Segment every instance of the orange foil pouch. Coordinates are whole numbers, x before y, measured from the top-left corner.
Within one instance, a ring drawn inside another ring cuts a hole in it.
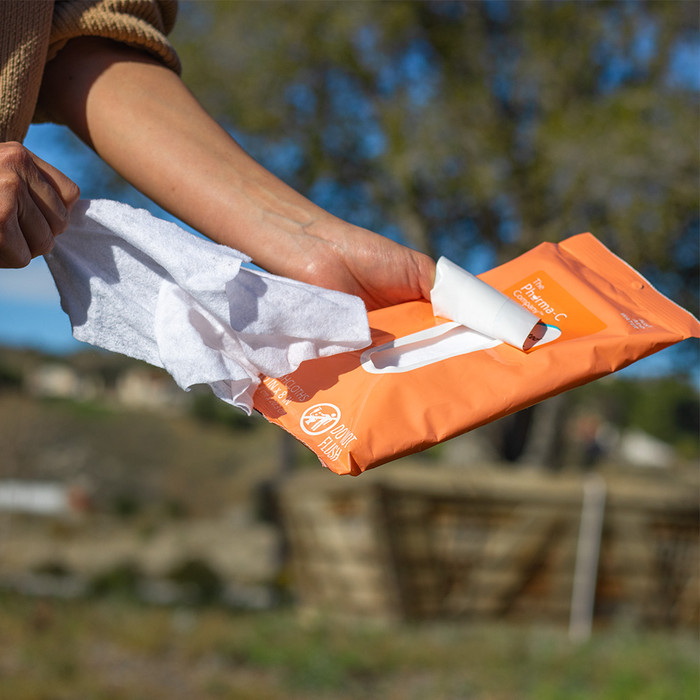
[[[502,312],[497,300],[471,299],[470,286],[442,291],[458,310],[449,318],[442,317],[443,305],[424,301],[410,302],[368,313],[373,342],[369,348],[305,362],[293,373],[279,378],[263,377],[254,399],[254,408],[308,446],[326,467],[339,474],[357,474],[381,464],[421,450],[560,393],[613,372],[655,352],[690,337],[700,337],[700,323],[692,315],[654,289],[648,281],[589,234],[579,234],[558,244],[544,243],[517,258],[479,276],[479,281],[500,292],[505,305]],[[488,312],[469,327],[458,309],[469,309],[472,302]],[[490,321],[498,315],[505,332]]]

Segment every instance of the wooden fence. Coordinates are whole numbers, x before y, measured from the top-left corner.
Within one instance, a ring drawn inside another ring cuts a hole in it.
[[[669,480],[614,476],[605,478],[605,501],[594,558],[576,568],[583,549],[580,529],[585,478],[579,475],[561,476],[488,470],[464,472],[425,468],[345,479],[294,479],[283,489],[281,502],[299,600],[308,607],[347,614],[399,619],[498,617],[523,620],[570,621],[575,571],[591,578],[592,615],[597,621],[620,617],[646,625],[686,626],[700,623],[699,585],[699,511],[697,490]]]

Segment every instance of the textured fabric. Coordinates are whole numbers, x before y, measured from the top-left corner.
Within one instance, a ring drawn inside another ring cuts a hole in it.
[[[176,71],[180,70],[179,60],[174,50],[167,40],[166,35],[174,26],[177,6],[175,0],[56,0],[48,56],[49,61],[71,39],[82,36],[92,36],[112,39],[147,51],[162,60],[164,64]]]
[[[37,100],[49,44],[53,6],[53,0],[37,0],[31,3],[24,0],[1,0],[0,5],[0,100],[0,141],[16,140],[21,141],[24,137],[32,118]]]
[[[302,361],[365,347],[371,339],[364,302],[357,297],[242,267],[247,258],[237,251],[191,235],[174,224],[151,216],[148,212],[107,200],[84,201],[75,206],[68,230],[56,239],[54,249],[46,258],[77,339],[163,367],[184,390],[196,384],[209,384],[216,396],[250,413],[260,374],[279,377],[295,370]]]
[[[158,58],[168,67],[179,72],[180,66],[176,53],[165,37],[174,25],[177,8],[176,0],[57,0],[54,5],[53,0],[0,0],[0,139],[22,141],[32,120],[43,121],[48,119],[46,113],[37,103],[44,67],[70,39],[85,36],[109,38],[147,51]]]

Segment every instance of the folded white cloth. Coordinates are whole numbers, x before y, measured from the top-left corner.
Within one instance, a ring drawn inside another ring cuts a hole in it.
[[[184,390],[196,384],[209,384],[216,396],[250,413],[260,373],[277,378],[295,370],[303,360],[366,347],[371,341],[365,305],[358,297],[323,289],[241,266],[250,259],[240,252],[191,235],[172,223],[155,218],[150,213],[108,200],[84,200],[75,205],[68,230],[58,237],[53,250],[46,258],[61,298],[61,305],[70,318],[76,339],[165,368]]]

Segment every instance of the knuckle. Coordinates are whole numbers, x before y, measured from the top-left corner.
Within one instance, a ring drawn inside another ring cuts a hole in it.
[[[14,167],[27,165],[31,158],[26,148],[20,143],[11,141],[0,144],[0,165],[7,167]]]
[[[78,185],[70,180],[66,187],[66,201],[67,205],[71,206],[77,202],[80,198],[80,189]],[[69,215],[67,213],[67,218]]]
[[[24,186],[24,184],[20,176],[13,169],[0,169],[0,192],[3,196],[14,198],[17,194]]]

